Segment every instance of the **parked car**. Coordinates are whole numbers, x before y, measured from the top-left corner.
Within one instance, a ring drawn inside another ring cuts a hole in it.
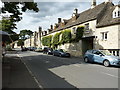
[[[28,47],[28,50],[33,51],[34,51],[38,48],[34,47]]]
[[[65,52],[63,49],[58,49],[60,50],[54,50],[53,53],[54,56],[66,57],[70,57],[70,53]]]
[[[110,53],[108,52],[110,51],[102,50],[87,50],[84,56],[84,60],[86,63],[89,62],[94,62],[101,63],[105,66],[107,67],[111,65],[120,66],[120,58],[116,56],[114,56]]]
[[[23,51],[27,51],[29,49],[25,47],[24,47],[20,50]]]
[[[53,53],[53,49],[48,47],[44,47],[43,52],[43,53],[48,54],[53,54],[52,51]]]
[[[52,55],[53,55],[53,49],[51,48],[49,48],[47,54]]]
[[[42,48],[38,48],[34,51],[39,52],[43,52],[43,49]]]

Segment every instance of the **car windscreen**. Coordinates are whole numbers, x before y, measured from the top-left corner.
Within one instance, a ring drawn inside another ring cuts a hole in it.
[[[100,50],[101,53],[105,55],[113,55],[107,50]]]

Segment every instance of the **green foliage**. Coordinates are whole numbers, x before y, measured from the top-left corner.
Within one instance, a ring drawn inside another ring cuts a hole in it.
[[[42,38],[42,43],[44,46],[48,46],[51,47],[52,35],[48,35],[50,36],[46,36]]]
[[[17,43],[18,46],[23,46],[24,45],[24,41],[20,39],[19,39]]]
[[[58,46],[60,42],[59,43],[60,39],[60,37],[61,31],[60,33],[56,33],[53,37],[53,39],[52,43],[53,47],[57,47]]]
[[[60,42],[62,44],[66,43],[70,43],[71,41],[71,37],[72,39],[71,34],[71,30],[66,30],[62,31],[62,38]]]
[[[6,51],[12,51],[12,49],[10,45],[7,45],[6,47]]]
[[[72,39],[71,30],[65,30],[59,33],[56,33],[52,38],[52,35],[43,37],[42,40],[42,44],[45,46],[49,46],[50,47],[52,43],[52,47],[55,48],[57,48],[58,45],[66,43],[77,42],[80,40],[81,40],[81,39],[83,35],[84,28],[85,27],[81,26],[79,27],[78,27],[76,31],[76,35],[75,39]],[[60,39],[60,35],[62,35],[61,37],[61,41]],[[52,39],[53,37],[53,41]]]
[[[9,33],[10,33],[14,32],[12,30],[17,27],[15,27],[16,23],[15,25],[11,20],[11,19],[6,18],[2,18],[2,20],[0,22],[0,30],[5,31]]]
[[[79,26],[76,31],[76,36],[75,40],[77,43],[80,39],[81,41],[81,39],[83,35],[84,30],[84,26]]]
[[[10,15],[10,19],[11,17],[13,21],[16,22],[21,20],[22,19],[20,15],[22,15],[22,12],[25,12],[27,10],[32,10],[36,12],[40,11],[39,10],[37,6],[37,3],[31,2],[4,2],[4,0],[1,1],[4,3],[4,7],[2,7],[1,11],[2,9],[2,13],[6,13],[7,12],[13,15]],[[21,6],[20,7],[20,5],[21,5]]]
[[[31,36],[32,34],[33,36],[33,32],[30,30],[22,30],[21,32],[20,30],[20,35],[19,35],[22,40],[24,40]]]

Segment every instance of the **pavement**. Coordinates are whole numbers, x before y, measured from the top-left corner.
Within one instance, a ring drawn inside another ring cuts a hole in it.
[[[27,68],[21,60],[17,55],[17,52],[16,51],[12,51],[10,52],[6,52],[9,54],[5,54],[7,55],[3,58],[2,65],[2,89],[9,89],[13,90],[10,88],[15,88],[13,89],[18,88],[36,88],[37,90],[41,89],[40,88],[34,78],[30,73]]]

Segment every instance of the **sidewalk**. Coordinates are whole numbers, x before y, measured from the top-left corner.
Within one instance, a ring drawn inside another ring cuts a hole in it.
[[[8,88],[39,88],[38,84],[36,83],[34,79],[29,72],[26,67],[22,62],[19,57],[17,57],[16,51],[12,51],[14,52],[10,52],[12,53],[7,55],[3,58],[2,67],[2,87],[3,89]]]

